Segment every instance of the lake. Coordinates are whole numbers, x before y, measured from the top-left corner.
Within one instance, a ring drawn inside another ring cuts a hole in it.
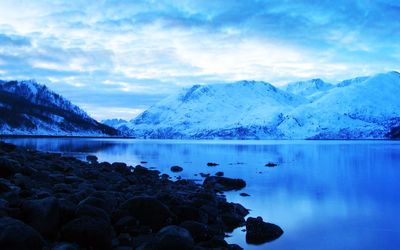
[[[135,166],[142,161],[148,161],[144,166],[157,169],[172,176],[193,179],[201,181],[200,172],[214,174],[219,171],[223,171],[226,177],[241,178],[247,182],[247,186],[239,192],[225,192],[228,201],[240,203],[251,210],[249,216],[262,216],[265,221],[278,224],[285,232],[278,240],[258,246],[245,244],[245,233],[237,228],[226,241],[234,243],[248,249],[400,249],[400,160],[400,142],[394,141],[200,141],[69,138],[11,138],[4,141],[44,151],[59,152],[83,159],[89,154],[97,154],[99,161],[122,162]],[[183,172],[176,174],[169,170],[174,164],[183,167]],[[264,167],[267,162],[277,163],[277,167]],[[219,166],[211,167],[207,166],[207,162],[216,162]],[[249,197],[239,196],[241,192],[249,193]]]

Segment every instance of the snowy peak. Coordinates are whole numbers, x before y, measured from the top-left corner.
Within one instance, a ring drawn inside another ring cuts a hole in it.
[[[101,123],[111,127],[117,127],[121,125],[126,124],[129,122],[123,119],[105,119],[107,120],[102,120]]]
[[[50,90],[44,85],[39,84],[32,80],[26,81],[0,81],[0,134],[38,135],[61,135],[84,136],[94,136],[119,135],[118,131],[108,126],[101,124],[93,119],[77,106],[59,95]]]
[[[317,93],[321,92],[325,92],[334,87],[334,85],[327,83],[320,79],[314,79],[306,81],[301,81],[289,83],[281,87],[281,89],[290,93],[298,95],[305,97],[309,97],[316,94]]]

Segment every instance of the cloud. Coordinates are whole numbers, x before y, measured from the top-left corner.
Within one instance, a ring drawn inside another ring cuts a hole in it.
[[[366,1],[362,0],[313,1],[275,0],[264,1],[258,0],[227,1],[223,0],[208,1],[196,0],[136,0],[72,1],[60,0],[56,1],[2,0],[0,4],[0,77],[8,79],[37,79],[73,101],[87,108],[89,113],[114,116],[116,108],[142,110],[178,88],[194,84],[226,82],[246,79],[263,80],[278,84],[289,81],[320,77],[332,82],[360,75],[367,75],[390,70],[398,70],[400,50],[400,4],[387,0]],[[105,105],[119,104],[114,105],[114,112],[104,113]],[[81,93],[91,93],[87,99]]]

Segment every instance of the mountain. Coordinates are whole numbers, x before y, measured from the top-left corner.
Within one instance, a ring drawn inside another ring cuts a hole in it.
[[[123,125],[132,136],[144,138],[174,138],[209,139],[213,138],[236,139],[380,139],[389,138],[394,128],[400,126],[400,99],[396,93],[400,93],[400,75],[397,71],[368,77],[361,77],[347,80],[334,85],[326,83],[319,79],[301,82],[291,83],[278,89],[266,82],[244,81],[229,84],[197,85],[168,97],[150,108],[134,119]]]
[[[335,86],[320,79],[311,79],[313,80],[306,81],[292,82],[280,87],[281,89],[290,93],[302,96],[312,100],[318,99],[320,97],[329,90]]]
[[[128,121],[121,119],[105,119],[107,120],[102,120],[101,123],[108,126],[113,127],[117,127],[128,123]]]
[[[71,136],[114,136],[119,134],[118,130],[102,124],[96,121],[75,105],[61,96],[51,91],[44,85],[39,84],[34,81],[4,81],[0,80],[0,134],[27,135],[55,135],[62,136],[66,135]]]

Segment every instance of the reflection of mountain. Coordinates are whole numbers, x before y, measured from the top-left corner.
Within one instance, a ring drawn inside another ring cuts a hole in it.
[[[51,91],[45,86],[32,81],[0,81],[0,134],[7,134],[32,135],[52,135],[103,136],[118,135],[118,131],[110,127],[97,122],[78,107],[73,104],[59,95]]]
[[[400,93],[400,75],[397,71],[368,77],[360,77],[343,81],[335,85],[326,83],[319,79],[307,81],[291,83],[278,89],[268,83],[262,82],[250,82],[244,81],[230,84],[196,85],[177,94],[169,97],[145,111],[135,119],[115,127],[123,126],[125,131],[129,131],[132,136],[148,138],[192,138],[287,139],[348,139],[387,138],[391,129],[400,125],[400,99],[396,93]]]

